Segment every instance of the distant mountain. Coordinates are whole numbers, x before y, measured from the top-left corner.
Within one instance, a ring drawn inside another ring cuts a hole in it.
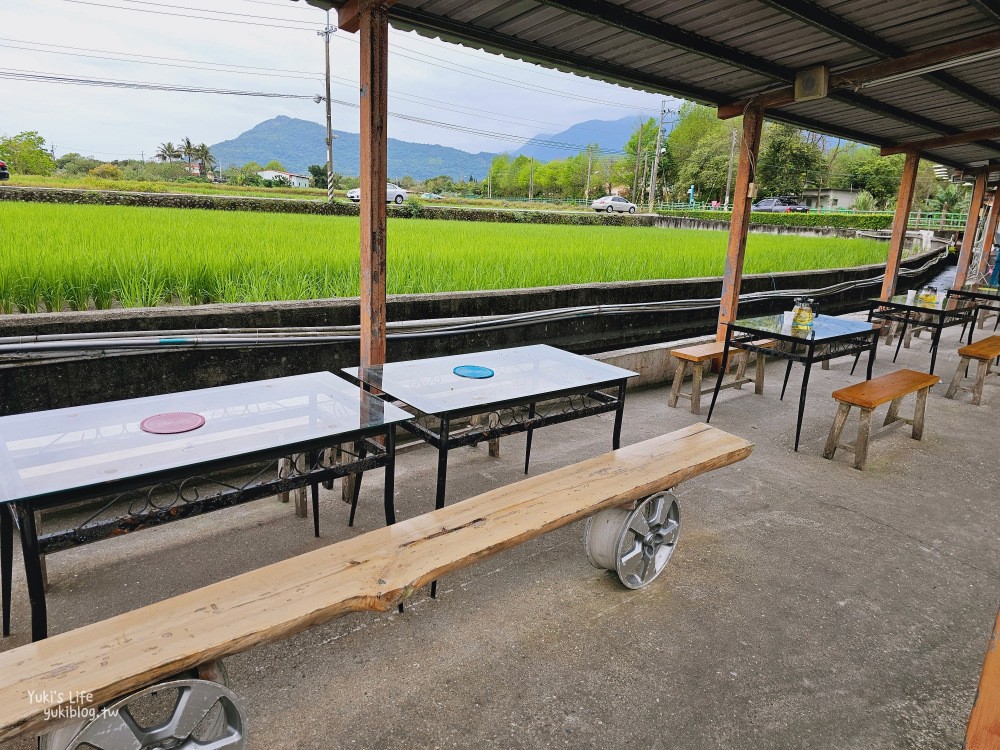
[[[212,153],[224,168],[255,161],[263,165],[272,160],[278,160],[291,172],[306,174],[309,165],[326,163],[325,127],[317,122],[279,116],[260,123],[237,137],[211,146]],[[485,178],[495,154],[482,152],[475,154],[440,145],[416,143],[390,138],[388,142],[388,173],[391,180],[409,175],[419,181],[444,174],[456,179],[466,179],[471,175],[478,179]],[[359,134],[335,130],[333,151],[334,171],[343,174],[357,176],[360,170],[359,157],[360,153]]]
[[[527,155],[544,162],[556,159],[563,159],[582,150],[587,146],[594,143],[598,144],[602,150],[615,151],[622,149],[638,126],[647,117],[634,115],[615,120],[590,120],[576,124],[561,132],[552,134],[538,134],[533,140],[513,153],[512,156]],[[544,145],[543,140],[573,145],[572,149],[560,148],[556,146]],[[665,133],[669,132],[670,124],[665,124]]]

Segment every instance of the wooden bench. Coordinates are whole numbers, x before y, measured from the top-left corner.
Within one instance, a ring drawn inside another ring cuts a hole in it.
[[[690,411],[694,414],[701,414],[701,396],[714,392],[714,386],[702,388],[702,382],[705,362],[722,356],[724,349],[724,341],[716,341],[673,349],[671,353],[678,361],[668,402],[669,407],[676,408],[679,398],[689,399],[691,404]],[[745,378],[746,369],[750,352],[732,347],[729,355],[738,363],[733,381],[723,384],[720,388],[734,388],[741,389],[744,384],[754,382],[756,395],[763,392],[765,357],[758,352],[755,378]],[[689,370],[692,376],[691,393],[682,393],[682,383]],[[766,341],[756,345],[767,346],[774,342]]]
[[[967,728],[965,746],[966,750],[995,750],[1000,747],[1000,611],[998,611],[993,632],[986,651],[986,655],[978,687],[977,695]]]
[[[1000,356],[1000,336],[994,335],[958,349],[958,353],[961,358],[953,378],[946,393],[946,398],[954,398],[961,385],[971,360],[978,360],[976,380],[971,389],[972,393],[971,403],[978,406],[981,402],[982,394],[987,376],[991,374],[993,360]]]
[[[835,391],[832,395],[840,404],[823,453],[824,458],[832,459],[838,447],[852,450],[855,455],[854,467],[863,471],[866,462],[871,433],[871,420],[874,409],[883,404],[891,403],[880,432],[904,424],[912,424],[912,437],[916,440],[922,439],[927,397],[930,388],[941,381],[939,377],[907,369],[897,371]],[[859,425],[856,442],[852,445],[841,444],[839,440],[850,411],[855,405],[860,409]],[[898,411],[902,399],[913,392],[917,394],[913,419],[899,418]]]
[[[702,423],[500,488],[454,505],[407,520],[90,625],[0,653],[0,742],[26,732],[49,732],[72,720],[61,718],[74,696],[85,696],[96,709],[170,676],[181,674],[258,645],[272,642],[354,611],[388,611],[430,581],[581,518],[592,516],[595,526],[624,511],[629,518],[682,481],[741,460],[751,453],[752,443]],[[640,544],[656,546],[652,554],[676,540],[676,525],[671,532],[646,514],[635,527],[650,531]],[[236,701],[224,688],[208,688],[196,681],[186,684],[202,704],[216,694],[224,710]],[[177,737],[166,737],[163,746],[175,746]]]

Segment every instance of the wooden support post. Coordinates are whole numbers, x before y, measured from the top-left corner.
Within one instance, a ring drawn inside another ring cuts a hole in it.
[[[975,238],[977,231],[986,188],[987,172],[983,170],[977,174],[960,251],[954,284],[953,288],[958,289],[966,284],[972,255]]]
[[[733,204],[722,288],[717,339],[724,340],[726,333],[726,323],[736,320],[752,198],[750,191],[755,179],[755,167],[759,150],[763,121],[763,110],[755,105],[749,105],[743,117],[743,133],[733,198]]]
[[[357,15],[360,38],[360,236],[360,362],[362,368],[385,363],[386,353],[386,216],[388,84],[388,17],[386,3],[362,0],[358,2]]]
[[[912,151],[906,154],[899,193],[892,228],[892,232],[885,273],[880,296],[882,300],[887,300],[894,295],[905,241],[909,215],[911,209],[917,174],[917,169],[919,162],[919,154]]]
[[[982,253],[977,271],[977,281],[983,277],[986,271],[987,266],[1000,217],[1000,187],[998,187],[998,191],[994,194],[992,204],[989,213],[984,236]]]
[[[986,750],[1000,746],[1000,610],[998,612],[993,632],[986,650],[986,655],[978,687],[976,699],[967,728],[965,747],[969,750]]]

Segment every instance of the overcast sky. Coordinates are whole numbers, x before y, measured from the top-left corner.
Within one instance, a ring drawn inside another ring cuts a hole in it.
[[[85,0],[1,0],[0,72],[21,71],[73,77],[312,96],[322,93],[323,45],[316,32],[324,26],[324,13],[304,3],[285,0]],[[576,76],[395,30],[390,33],[390,111],[427,120],[524,138],[540,133],[554,133],[581,121],[657,114],[661,97]],[[0,135],[37,129],[60,155],[72,151],[107,159],[151,156],[159,143],[189,138],[210,144],[235,137],[259,122],[281,114],[324,123],[323,105],[305,100],[92,87],[0,78]],[[390,136],[406,140],[447,145],[470,151],[515,150],[521,143],[390,117]],[[358,102],[358,35],[336,32],[331,47],[334,80],[331,99]],[[358,109],[335,105],[333,128],[358,132]]]

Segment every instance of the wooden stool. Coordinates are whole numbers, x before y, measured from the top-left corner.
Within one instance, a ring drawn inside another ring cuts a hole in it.
[[[705,362],[723,354],[724,342],[718,341],[674,349],[670,353],[679,361],[675,372],[668,404],[672,408],[677,406],[678,399],[682,397],[691,400],[691,413],[700,414],[700,396],[714,392],[714,386],[702,389],[702,380]],[[749,356],[749,352],[731,347],[730,354],[732,360],[738,362],[734,380],[723,384],[721,388],[734,388],[741,389],[744,384],[754,381],[756,394],[762,393],[764,372],[764,356],[758,354],[755,378],[746,378],[745,374]],[[692,376],[692,387],[690,393],[684,393],[681,389],[684,378],[690,369]],[[760,342],[760,346],[766,345],[772,342]]]
[[[972,388],[972,404],[977,405],[981,404],[982,391],[987,377],[991,372],[991,367],[993,360],[1000,356],[1000,336],[995,335],[961,348],[957,351],[961,358],[951,383],[946,394],[946,398],[953,398],[960,387],[971,359],[978,360],[978,369],[975,383]]]
[[[840,404],[823,453],[824,458],[832,459],[838,447],[853,451],[855,455],[854,467],[863,471],[866,462],[869,443],[871,436],[871,419],[874,409],[887,402],[891,403],[882,427],[876,434],[902,424],[912,424],[912,439],[921,440],[923,431],[927,396],[930,388],[941,381],[939,377],[911,370],[904,369],[836,391],[832,395]],[[852,445],[841,444],[839,440],[852,406],[860,407],[859,427],[856,442]],[[913,419],[899,418],[898,411],[902,398],[916,391],[917,396]]]

